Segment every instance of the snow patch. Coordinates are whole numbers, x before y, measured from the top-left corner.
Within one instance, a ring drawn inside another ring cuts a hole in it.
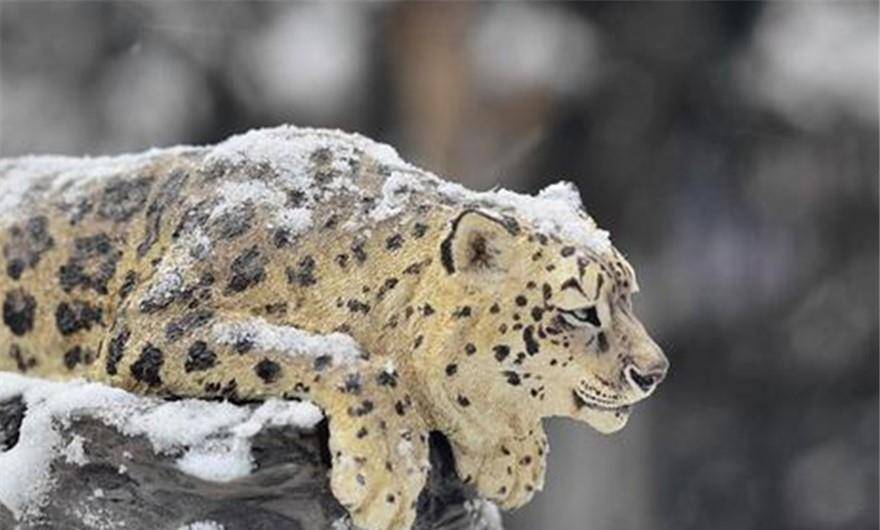
[[[322,412],[309,402],[270,400],[255,409],[223,402],[217,403],[194,400],[167,402],[156,398],[135,396],[119,389],[81,381],[59,383],[26,378],[15,374],[0,373],[0,401],[21,395],[28,409],[21,424],[19,444],[0,455],[0,501],[20,520],[37,516],[47,501],[53,485],[50,465],[57,458],[81,465],[87,461],[84,440],[75,436],[65,445],[60,429],[78,417],[92,417],[128,436],[146,436],[156,453],[177,456],[176,466],[184,472],[205,480],[225,481],[248,474],[252,467],[250,439],[265,426],[290,426],[310,430],[322,419]]]
[[[290,235],[302,234],[311,227],[313,222],[312,217],[312,210],[305,208],[284,209],[276,214],[275,219],[278,228],[282,228],[288,231]]]
[[[84,438],[79,435],[74,435],[69,443],[61,452],[62,455],[67,463],[83,466],[87,464],[88,460],[86,457],[84,447]]]
[[[382,187],[382,198],[374,210],[370,214],[373,221],[380,222],[392,217],[400,213],[414,192],[421,192],[425,190],[426,186],[423,178],[419,178],[413,173],[398,172],[393,174],[387,178]],[[436,181],[441,181],[438,177]]]
[[[211,218],[215,218],[235,206],[248,201],[271,207],[280,207],[284,204],[285,196],[281,191],[271,188],[261,181],[257,180],[249,180],[244,182],[232,181],[226,181],[221,183],[218,190],[222,200],[211,214]]]
[[[337,519],[332,523],[331,530],[351,530],[353,527],[349,516],[345,515]]]
[[[481,192],[473,191],[457,183],[446,181],[432,174],[419,171],[407,171],[392,174],[383,184],[381,200],[371,214],[372,221],[379,222],[401,213],[413,195],[433,190],[443,198],[470,206],[493,211],[499,214],[510,215],[521,221],[531,224],[533,228],[548,235],[553,235],[584,245],[597,254],[604,254],[612,250],[608,231],[599,229],[594,221],[585,211],[579,192],[574,184],[569,182],[560,182],[547,186],[535,196],[522,194],[504,189]]]
[[[390,375],[392,375],[396,373],[396,365],[394,361],[394,360],[389,358],[385,363],[384,366],[384,372]]]
[[[233,136],[213,148],[205,162],[225,162],[235,164],[250,161],[266,163],[278,171],[286,181],[304,187],[311,183],[304,170],[310,165],[313,153],[321,149],[331,149],[334,156],[329,168],[342,172],[352,169],[346,162],[359,159],[360,152],[387,166],[407,166],[392,147],[375,141],[358,134],[328,129],[300,128],[287,125],[277,127],[252,130],[242,134]]]
[[[273,220],[267,228],[281,227],[286,229],[291,235],[303,233],[312,226],[312,212],[310,208],[298,207],[294,208],[286,207],[286,194],[282,191],[268,185],[262,181],[253,179],[244,181],[228,181],[221,183],[219,189],[220,201],[210,213],[209,220],[214,220],[233,209],[249,203],[255,205],[260,209],[271,213]]]
[[[348,364],[360,359],[363,353],[357,342],[348,335],[336,332],[324,335],[311,333],[289,326],[274,325],[261,318],[254,318],[246,320],[228,323],[215,323],[211,331],[219,342],[232,345],[247,342],[254,344],[260,351],[275,351],[293,357],[305,357],[314,358],[324,356],[332,357],[334,364]]]
[[[456,183],[446,182],[439,187],[441,194],[467,202],[481,203],[505,213],[512,214],[531,223],[535,229],[546,234],[559,236],[563,239],[577,242],[600,254],[609,252],[611,248],[609,233],[598,228],[592,218],[585,212],[578,192],[574,184],[566,182],[555,183],[541,190],[537,196],[529,196],[503,189],[485,192],[474,192]]]
[[[483,501],[482,514],[483,518],[486,523],[486,530],[503,530],[503,522],[501,513],[497,505],[489,501]]]
[[[228,482],[249,475],[253,468],[253,461],[250,450],[250,441],[240,438],[226,438],[228,439],[211,440],[200,447],[196,447],[189,450],[176,462],[177,468],[188,474],[207,481],[218,482]]]
[[[122,174],[139,170],[156,161],[156,155],[181,154],[191,148],[178,146],[166,149],[151,149],[141,153],[98,157],[36,156],[27,156],[0,160],[0,218],[8,219],[13,217],[15,212],[21,208],[29,192],[36,190],[62,192],[66,203],[73,204],[84,190],[92,183]]]
[[[273,226],[285,229],[292,235],[303,233],[313,226],[313,209],[337,193],[348,191],[360,195],[360,190],[352,177],[364,155],[385,166],[406,167],[393,148],[356,134],[345,133],[341,131],[280,126],[273,128],[253,130],[230,138],[212,148],[205,158],[206,166],[225,164],[234,166],[243,164],[264,165],[274,173],[269,180],[228,181],[220,184],[221,201],[210,215],[214,218],[231,208],[249,201],[272,213]],[[289,191],[301,192],[301,203],[294,207],[286,205]],[[318,184],[313,176],[315,166],[326,177]]]
[[[338,194],[349,193],[357,197],[363,196],[362,184],[353,180],[366,156],[386,174],[379,200],[369,214],[356,213],[343,224],[346,229],[363,230],[399,215],[414,198],[481,208],[512,216],[539,231],[581,244],[600,254],[611,250],[608,232],[599,229],[583,208],[578,191],[571,183],[558,183],[547,187],[534,197],[503,189],[481,192],[472,191],[456,183],[448,182],[403,161],[393,148],[359,135],[332,130],[280,126],[249,131],[200,150],[205,169],[246,166],[244,173],[259,176],[222,177],[218,184],[218,200],[208,216],[213,219],[249,202],[268,215],[269,228],[284,228],[291,235],[300,234],[312,228],[316,212]],[[132,172],[154,160],[156,156],[192,152],[194,148],[175,147],[164,150],[152,150],[141,154],[102,158],[30,157],[0,161],[0,215],[19,207],[29,188],[63,191],[64,198],[100,178]],[[192,260],[207,258],[212,244],[204,234],[196,231],[180,246],[186,254],[166,257],[167,267],[185,270]],[[175,278],[173,274],[163,277],[162,285],[173,290]]]
[[[206,159],[206,163],[242,164],[246,162],[269,165],[286,188],[303,191],[304,203],[300,211],[283,210],[275,216],[279,223],[291,222],[298,233],[311,226],[311,210],[324,198],[320,194],[346,190],[361,193],[350,177],[363,155],[370,157],[388,173],[382,187],[380,199],[364,223],[348,222],[346,227],[363,229],[401,214],[414,195],[434,192],[444,199],[493,210],[531,224],[537,230],[582,244],[599,254],[610,251],[611,246],[608,232],[599,229],[583,207],[578,190],[572,183],[561,182],[549,186],[533,197],[503,189],[481,192],[472,191],[459,184],[447,181],[403,161],[392,147],[358,135],[335,130],[282,127],[256,130],[232,137],[213,148]],[[266,192],[242,190],[233,194],[239,202],[250,196],[267,198],[270,205],[276,205],[281,199]],[[309,169],[321,163],[322,172],[330,176],[318,186]],[[315,155],[323,150],[328,154],[326,160],[316,160]]]
[[[163,259],[157,271],[157,278],[148,291],[143,295],[142,302],[148,302],[159,305],[170,300],[180,293],[184,282],[183,277],[179,269],[171,265],[179,262],[178,260],[170,259]]]
[[[179,530],[224,530],[224,526],[214,521],[205,520],[203,521],[199,521],[182,526],[177,529]]]
[[[253,411],[247,420],[235,426],[231,431],[238,437],[253,437],[266,426],[279,427],[290,425],[303,425],[314,426],[322,420],[323,414],[318,407],[309,402],[291,402],[273,398],[266,401],[260,407]]]
[[[91,499],[96,502],[89,503],[90,505],[78,507],[74,509],[75,516],[84,523],[86,528],[93,530],[117,530],[127,526],[126,521],[113,520],[108,512],[104,507],[99,499]]]

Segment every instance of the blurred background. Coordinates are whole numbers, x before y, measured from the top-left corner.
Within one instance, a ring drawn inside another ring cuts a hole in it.
[[[653,398],[639,408],[624,431],[609,438],[561,419],[548,422],[552,449],[547,487],[530,505],[505,517],[507,529],[877,529],[878,520],[878,3],[737,3],[273,3],[3,2],[0,6],[0,156],[34,153],[110,154],[182,143],[211,143],[246,129],[286,123],[343,128],[395,145],[405,159],[474,188],[504,187],[530,193],[559,178],[577,182],[588,210],[635,266],[643,289],[636,307],[672,361],[671,375]]]

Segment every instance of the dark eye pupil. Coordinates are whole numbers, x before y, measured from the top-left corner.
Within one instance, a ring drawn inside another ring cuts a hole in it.
[[[590,307],[583,309],[579,310],[574,314],[578,319],[589,323],[597,327],[601,327],[601,323],[600,321],[595,307]]]

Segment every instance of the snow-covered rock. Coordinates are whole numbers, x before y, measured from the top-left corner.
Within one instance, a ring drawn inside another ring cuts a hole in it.
[[[257,404],[238,404],[192,400],[168,401],[133,395],[121,390],[85,382],[56,383],[0,373],[0,529],[151,529],[305,529],[348,528],[344,511],[329,492],[327,442],[322,413],[311,403],[273,400]],[[420,500],[420,515],[416,529],[499,529],[496,510],[463,488],[454,471],[448,447],[442,439],[432,439],[432,476]]]

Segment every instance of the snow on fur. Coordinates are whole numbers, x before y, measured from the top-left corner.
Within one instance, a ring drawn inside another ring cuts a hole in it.
[[[351,171],[350,162],[358,158],[358,151],[363,152],[385,168],[390,173],[383,185],[380,201],[370,215],[370,222],[381,222],[400,214],[408,202],[419,193],[434,192],[447,199],[518,217],[540,231],[584,244],[598,254],[610,251],[609,232],[599,229],[584,209],[578,190],[572,183],[562,182],[551,185],[532,196],[501,189],[483,192],[475,192],[455,183],[446,181],[403,161],[392,147],[375,142],[357,134],[311,129],[297,129],[289,126],[252,131],[232,138],[217,146],[207,159],[238,163],[246,161],[269,164],[284,179],[306,189],[311,183],[305,170],[311,162],[309,156],[318,149],[329,149],[333,154],[333,167],[341,176]],[[335,178],[338,188],[348,188],[350,183],[343,176]],[[349,228],[358,228],[356,223]]]
[[[228,323],[221,322],[214,324],[212,331],[216,339],[221,343],[233,345],[248,341],[262,351],[272,351],[282,353],[292,357],[305,357],[330,356],[336,364],[348,364],[362,357],[362,349],[350,335],[336,332],[324,335],[311,333],[288,326],[282,326],[271,324],[261,318],[252,318],[247,320]]]
[[[231,208],[250,202],[271,213],[274,226],[288,229],[292,235],[305,232],[312,226],[313,211],[336,193],[345,192],[357,195],[363,192],[352,178],[364,156],[368,157],[387,174],[380,199],[370,215],[345,224],[348,229],[363,230],[371,224],[391,219],[402,212],[405,205],[421,193],[431,192],[443,199],[478,207],[504,215],[512,215],[546,233],[584,244],[599,254],[611,250],[608,232],[599,229],[583,208],[579,193],[572,183],[557,183],[532,196],[501,189],[482,192],[472,191],[458,184],[446,181],[403,161],[393,148],[359,135],[333,130],[281,126],[250,131],[231,137],[215,146],[201,147],[178,146],[166,149],[154,149],[138,154],[93,158],[75,158],[52,156],[15,158],[0,161],[0,215],[5,215],[24,206],[29,190],[61,190],[66,203],[75,205],[77,193],[95,182],[120,174],[131,174],[152,162],[157,156],[174,154],[201,157],[206,168],[248,164],[269,169],[273,179],[265,180],[248,179],[228,180],[220,184],[221,200],[210,215],[215,217]],[[302,204],[295,207],[288,206],[282,189],[308,191]],[[317,187],[311,170],[317,163],[331,176]],[[316,160],[316,152],[328,154],[325,161]]]

